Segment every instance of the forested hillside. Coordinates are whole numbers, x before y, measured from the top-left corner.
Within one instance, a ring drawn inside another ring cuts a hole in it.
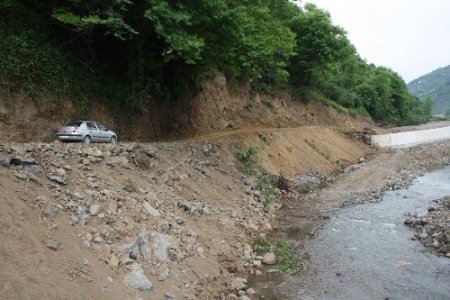
[[[287,0],[191,0],[187,1],[151,0],[69,1],[0,0],[0,72],[1,80],[12,93],[23,90],[37,102],[42,94],[52,94],[56,102],[71,99],[75,102],[81,116],[89,114],[90,100],[94,95],[106,100],[115,117],[128,121],[135,110],[148,109],[150,99],[166,103],[195,95],[205,80],[217,72],[225,74],[229,82],[237,84],[249,83],[255,93],[276,93],[289,91],[301,101],[313,98],[343,111],[372,116],[375,120],[398,124],[414,124],[428,121],[431,103],[423,103],[409,93],[403,78],[389,69],[368,64],[360,58],[343,29],[333,24],[329,14],[313,5],[307,4],[302,8]]]
[[[443,114],[450,115],[450,64],[449,66],[438,69],[428,74],[422,76],[412,81],[408,84],[408,88],[410,92],[418,97],[423,100],[430,96],[433,101],[433,105],[432,109],[434,114]]]

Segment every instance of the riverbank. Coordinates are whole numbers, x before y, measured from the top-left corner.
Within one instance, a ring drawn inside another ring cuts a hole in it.
[[[405,221],[405,223],[413,228],[416,233],[415,237],[421,241],[426,246],[436,253],[450,258],[450,228],[449,224],[450,220],[450,197],[447,196],[440,199],[435,200],[436,205],[429,207],[427,215],[417,216],[419,215],[412,216]]]
[[[302,264],[302,271],[294,277],[285,276],[284,280],[277,279],[278,283],[274,284],[267,280],[257,280],[255,286],[259,287],[262,295],[269,299],[279,297],[283,299],[296,299],[287,282],[299,282],[311,280],[315,275],[310,265],[311,247],[313,239],[330,218],[334,216],[344,207],[362,203],[382,201],[383,195],[386,191],[397,190],[407,187],[419,176],[449,163],[449,150],[450,142],[445,141],[422,145],[407,149],[388,150],[347,168],[342,174],[335,176],[311,175],[316,179],[318,189],[313,189],[308,193],[299,193],[285,201],[279,215],[277,225],[273,236],[291,240]]]

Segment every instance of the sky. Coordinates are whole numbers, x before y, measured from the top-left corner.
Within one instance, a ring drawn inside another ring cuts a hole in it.
[[[369,63],[387,67],[400,74],[407,83],[438,68],[450,65],[450,0],[430,0],[426,1],[420,0],[307,0],[302,2],[314,3],[319,7],[330,12],[333,23],[342,27],[347,31],[349,39],[356,47],[360,56]]]

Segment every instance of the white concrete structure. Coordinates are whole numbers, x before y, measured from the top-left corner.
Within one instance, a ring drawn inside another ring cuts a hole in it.
[[[442,128],[437,128],[415,131],[402,132],[379,135],[375,135],[371,136],[371,145],[381,147],[404,147],[411,146],[419,144],[428,143],[435,141],[440,140],[450,139],[450,127],[440,127]]]

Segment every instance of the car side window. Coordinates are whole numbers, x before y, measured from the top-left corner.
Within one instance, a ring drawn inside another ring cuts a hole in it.
[[[97,123],[97,125],[100,131],[107,131],[107,129],[103,124],[99,123]]]
[[[94,123],[92,122],[87,122],[87,126],[89,130],[97,130],[97,129]]]

